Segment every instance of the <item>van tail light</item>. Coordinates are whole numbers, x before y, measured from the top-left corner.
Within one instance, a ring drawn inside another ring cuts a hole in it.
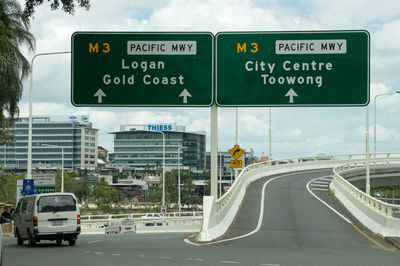
[[[77,224],[80,224],[81,222],[81,218],[79,214],[77,216]]]
[[[33,218],[33,226],[36,227],[38,226],[38,219],[35,215]]]
[[[119,231],[121,232],[122,231],[122,227],[120,225],[119,227]]]

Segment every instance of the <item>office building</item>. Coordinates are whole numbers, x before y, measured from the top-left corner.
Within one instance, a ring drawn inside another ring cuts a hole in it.
[[[203,170],[205,167],[205,132],[186,132],[185,126],[178,126],[175,124],[147,124],[143,125],[120,125],[120,132],[111,132],[114,136],[114,151],[113,158],[115,167],[126,170],[138,175],[144,175],[149,168],[161,168],[163,159],[163,133],[165,137],[165,157],[166,171],[176,170],[178,165],[178,148],[182,146],[182,152],[180,156],[180,163],[184,168],[192,170]]]
[[[64,168],[68,170],[94,170],[97,166],[98,130],[93,128],[87,116],[70,116],[68,120],[62,121],[53,121],[48,117],[34,117],[32,124],[32,168],[42,170],[59,168],[64,158]],[[18,118],[13,120],[11,127],[6,131],[14,136],[14,140],[6,145],[0,147],[0,157],[1,165],[9,170],[26,171],[27,167],[28,149],[28,140],[29,118]]]

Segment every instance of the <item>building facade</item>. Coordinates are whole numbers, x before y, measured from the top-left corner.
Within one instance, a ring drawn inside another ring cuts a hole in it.
[[[34,117],[32,124],[32,168],[45,169],[54,169],[61,165],[63,160],[65,169],[71,169],[94,170],[97,166],[98,130],[93,128],[86,115],[84,120],[71,119],[68,121],[51,121],[49,117]],[[18,118],[12,121],[11,127],[6,131],[10,134],[14,135],[14,140],[6,145],[0,147],[0,157],[1,165],[7,169],[12,169],[22,171],[26,171],[27,167],[28,149],[28,140],[29,118]]]
[[[139,174],[157,165],[162,167],[163,155],[163,133],[165,137],[165,157],[166,171],[170,171],[177,168],[178,164],[178,148],[182,147],[179,159],[181,165],[191,170],[201,170],[205,168],[205,132],[186,132],[184,126],[178,126],[174,124],[147,124],[145,125],[121,125],[120,132],[111,132],[114,136],[114,165],[119,168],[129,169]]]

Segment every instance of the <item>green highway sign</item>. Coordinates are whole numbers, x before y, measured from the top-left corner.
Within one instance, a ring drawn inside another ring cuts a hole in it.
[[[35,188],[38,194],[47,193],[51,193],[56,192],[56,187],[54,186],[38,186],[40,187],[35,186]]]
[[[216,102],[220,107],[229,106],[364,106],[368,104],[370,99],[369,87],[370,77],[370,34],[366,31],[322,31],[300,32],[226,32],[216,34]]]
[[[142,32],[77,32],[72,35],[72,60],[71,103],[76,106],[205,106],[209,106],[214,102],[213,95],[213,65],[214,49],[212,33],[204,32],[166,33]]]

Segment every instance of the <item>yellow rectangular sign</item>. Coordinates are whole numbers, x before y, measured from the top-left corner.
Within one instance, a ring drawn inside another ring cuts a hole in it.
[[[241,160],[231,160],[230,162],[231,168],[242,168],[243,164],[243,161]]]

